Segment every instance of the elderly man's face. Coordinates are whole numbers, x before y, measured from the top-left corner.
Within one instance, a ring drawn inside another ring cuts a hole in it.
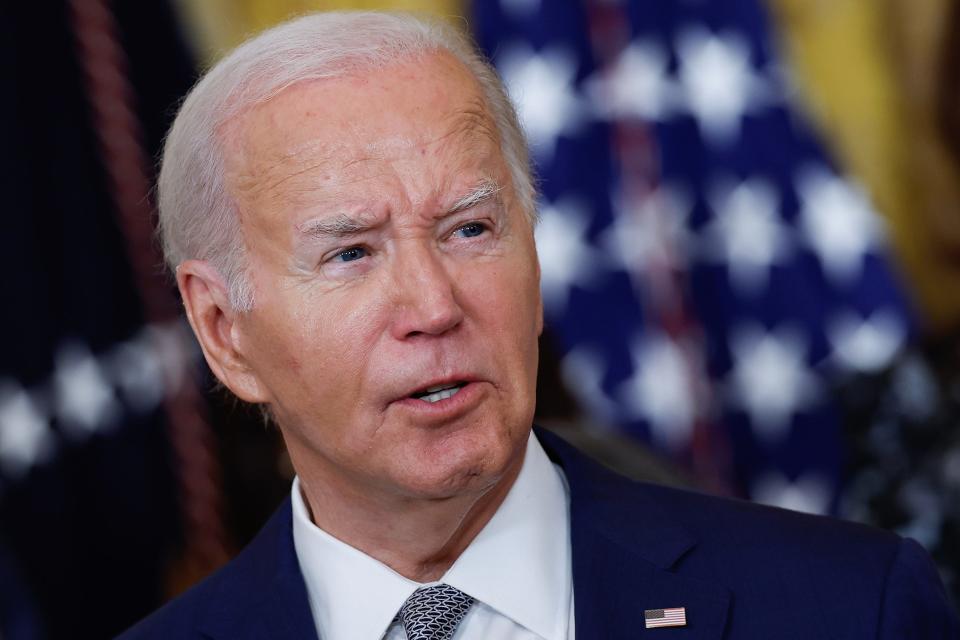
[[[436,54],[343,78],[299,84],[241,118],[228,129],[228,186],[239,205],[255,290],[255,310],[238,318],[234,328],[239,348],[257,381],[257,400],[270,403],[300,474],[350,489],[375,489],[407,496],[443,497],[491,485],[519,460],[533,415],[538,335],[542,327],[538,269],[531,227],[516,203],[496,133],[473,78],[451,56]]]

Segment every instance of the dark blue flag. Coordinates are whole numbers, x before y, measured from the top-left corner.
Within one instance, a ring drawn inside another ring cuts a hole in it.
[[[0,634],[5,640],[112,637],[157,606],[164,597],[164,575],[180,531],[175,482],[161,402],[177,372],[192,358],[181,346],[179,322],[147,325],[111,194],[111,181],[103,159],[77,35],[77,18],[69,2],[13,2],[4,3],[0,20],[0,56],[4,87],[1,114],[3,214],[0,218],[0,299],[4,300],[0,330]],[[196,76],[167,3],[106,2],[116,23],[115,39],[131,83],[118,101],[103,106],[118,111],[124,100],[140,108],[136,123],[142,133],[147,161],[157,150],[171,116],[171,108]],[[134,197],[147,200],[146,189]]]
[[[541,182],[541,219],[537,234],[548,324],[563,344],[563,370],[570,388],[600,422],[617,425],[692,468],[707,486],[814,513],[835,511],[844,469],[844,445],[833,387],[843,376],[880,370],[889,365],[914,333],[912,315],[885,255],[885,228],[861,188],[840,173],[795,108],[790,77],[775,55],[767,17],[757,0],[646,2],[503,0],[473,3],[473,24],[477,39],[503,74],[531,143]]]

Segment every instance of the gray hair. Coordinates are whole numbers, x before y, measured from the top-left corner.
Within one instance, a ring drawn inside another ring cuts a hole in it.
[[[535,216],[535,191],[528,150],[514,109],[498,76],[469,39],[453,27],[407,14],[364,12],[330,12],[310,15],[282,24],[248,40],[214,66],[193,88],[184,101],[166,139],[158,183],[159,225],[166,263],[173,271],[186,258],[210,261],[225,280],[232,308],[245,312],[253,308],[253,292],[247,272],[246,248],[240,227],[238,209],[226,189],[222,128],[229,120],[300,82],[344,76],[353,72],[379,68],[401,59],[435,51],[448,51],[472,73],[481,88],[486,105],[498,131],[501,147],[519,205],[533,223]]]

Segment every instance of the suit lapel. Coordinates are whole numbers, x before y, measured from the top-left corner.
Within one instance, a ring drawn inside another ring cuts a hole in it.
[[[575,621],[577,639],[651,638],[715,640],[723,637],[729,602],[729,593],[723,588],[688,579],[650,564],[633,553],[599,536],[584,536],[574,547]],[[686,614],[686,627],[645,629],[644,609],[684,607]]]
[[[309,640],[317,638],[306,589],[293,545],[291,504],[288,498],[258,535],[236,560],[225,568],[225,573],[217,582],[220,588],[199,627],[207,637],[218,640],[251,640],[255,639],[288,640]]]
[[[619,477],[594,464],[557,437],[538,429],[537,436],[552,459],[563,467],[570,487],[576,638],[581,639],[652,638],[664,637],[674,640],[717,640],[723,637],[730,600],[729,591],[724,587],[679,575],[678,566],[683,557],[695,549],[697,541],[689,531],[671,517],[636,484]],[[645,629],[644,609],[685,607],[687,622],[685,627]]]

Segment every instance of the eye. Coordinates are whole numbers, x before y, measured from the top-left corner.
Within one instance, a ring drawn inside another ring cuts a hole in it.
[[[483,224],[479,222],[471,222],[461,226],[456,229],[455,234],[459,234],[463,237],[468,238],[479,236],[487,230],[487,227]]]
[[[334,261],[347,262],[358,260],[368,255],[368,251],[362,247],[351,247],[336,254],[333,258]]]

